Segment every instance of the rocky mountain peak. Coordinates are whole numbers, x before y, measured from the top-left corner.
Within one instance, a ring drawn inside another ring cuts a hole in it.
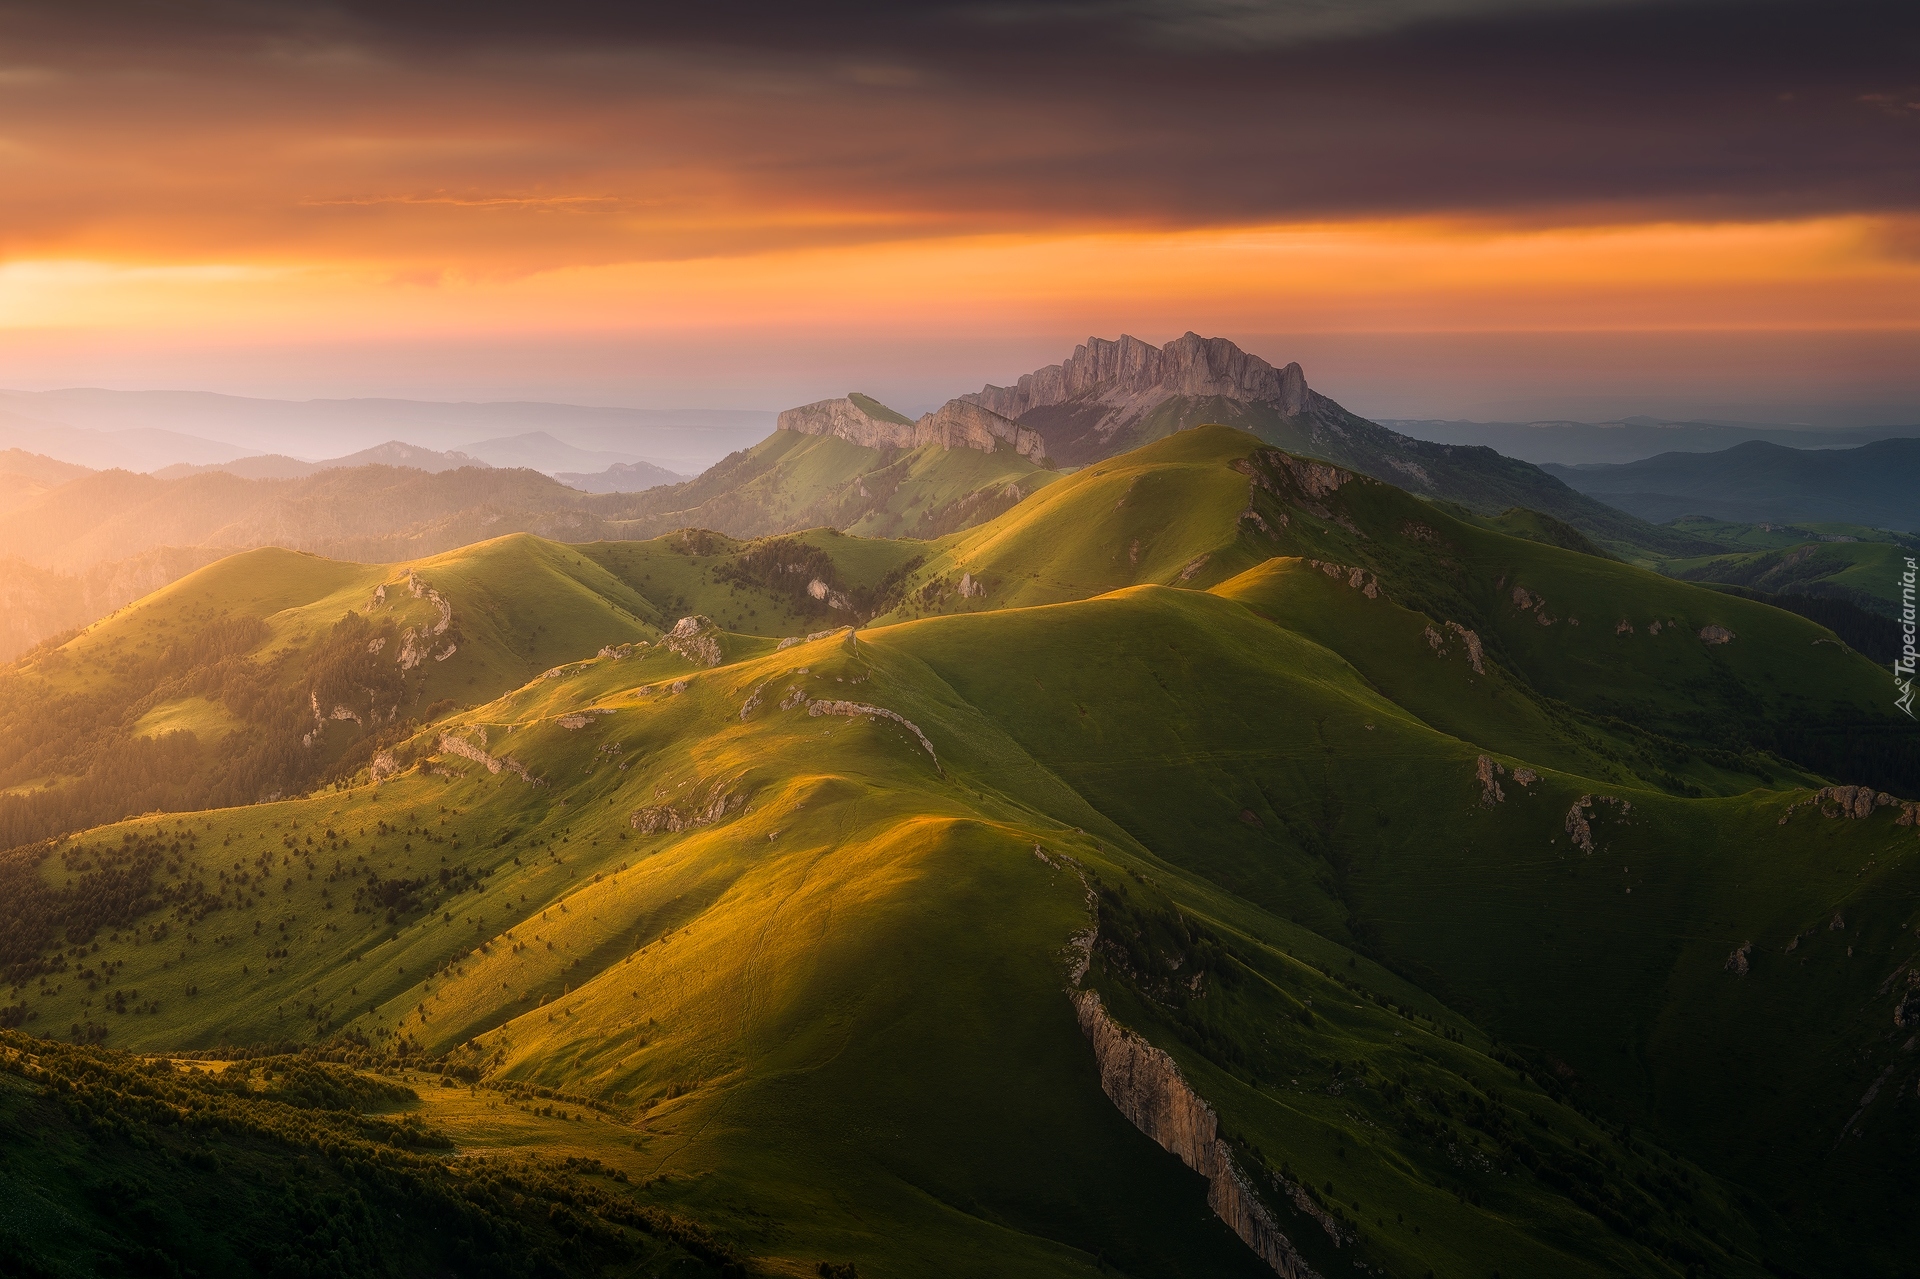
[[[1205,338],[1191,331],[1159,348],[1125,333],[1117,341],[1091,337],[1066,360],[1025,375],[1010,387],[990,386],[961,398],[1015,421],[1032,410],[1083,399],[1121,411],[1120,416],[1142,415],[1172,396],[1217,397],[1275,405],[1285,416],[1296,416],[1308,410],[1310,393],[1299,365],[1293,362],[1279,369],[1224,338]]]

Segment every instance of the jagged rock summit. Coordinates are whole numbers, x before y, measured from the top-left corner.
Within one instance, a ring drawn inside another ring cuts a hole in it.
[[[1307,411],[1310,392],[1297,361],[1279,369],[1224,338],[1205,338],[1191,331],[1160,348],[1124,333],[1116,342],[1092,336],[1065,361],[1022,376],[1013,387],[989,386],[961,398],[1015,420],[1030,411],[1087,395],[1123,414],[1138,417],[1173,396],[1216,396],[1277,405],[1287,417]]]
[[[864,447],[880,449],[917,448],[931,444],[946,449],[968,448],[991,454],[1004,441],[1013,451],[1039,464],[1047,459],[1041,432],[1016,424],[1003,415],[963,399],[953,400],[915,422],[864,395],[854,392],[845,397],[820,401],[781,412],[776,429],[815,435],[831,435]]]
[[[1125,333],[1117,341],[1091,337],[1063,362],[1023,376],[1011,388],[991,385],[960,398],[1004,417],[1038,428],[1054,437],[1055,451],[1078,462],[1139,442],[1133,429],[1174,400],[1188,403],[1221,400],[1269,406],[1282,418],[1297,418],[1310,412],[1319,398],[1309,388],[1298,362],[1278,368],[1224,338],[1205,338],[1191,331],[1159,348]]]

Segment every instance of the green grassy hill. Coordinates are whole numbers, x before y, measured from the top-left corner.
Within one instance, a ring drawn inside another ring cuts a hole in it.
[[[689,614],[708,618],[729,650],[728,633],[782,638],[864,619],[892,604],[904,575],[926,558],[920,543],[849,537],[823,529],[749,544],[699,530],[641,542],[612,541],[572,547],[519,533],[402,565],[362,565],[273,548],[234,554],[0,671],[0,843],[10,844],[147,810],[223,806],[303,791],[366,767],[375,754],[459,707],[486,702],[542,672],[610,646],[648,644]]]
[[[1620,780],[1635,776],[1671,789],[1742,787],[1770,779],[1784,765],[1912,792],[1920,780],[1920,753],[1910,724],[1893,714],[1889,679],[1826,630],[1764,605],[1674,581],[1644,569],[1502,534],[1365,476],[1268,450],[1246,434],[1215,426],[1186,431],[1069,476],[1008,515],[939,544],[902,587],[902,602],[889,619],[1062,601],[1139,583],[1209,587],[1278,555],[1302,558],[1365,598],[1380,597],[1423,615],[1412,635],[1431,625],[1440,644],[1413,643],[1399,660],[1400,684],[1444,648],[1464,652],[1470,630],[1489,664],[1481,697],[1526,700],[1562,734],[1608,757]],[[1359,620],[1342,618],[1316,630],[1342,651],[1368,643]],[[1368,671],[1376,679],[1396,679],[1384,664]]]
[[[512,538],[513,574],[417,570],[490,627],[471,660],[498,685],[390,744],[393,765],[284,801],[132,818],[0,858],[10,1022],[37,1033],[151,1053],[270,1041],[330,1044],[366,1063],[421,1063],[488,1088],[427,1090],[426,1115],[464,1153],[552,1144],[624,1171],[632,1204],[698,1221],[766,1275],[852,1263],[860,1275],[1270,1274],[1242,1238],[1324,1273],[1501,1276],[1897,1273],[1904,1262],[1917,1071],[1907,1041],[1917,864],[1911,807],[1815,787],[1858,780],[1849,752],[1895,774],[1912,760],[1879,671],[1803,617],[1462,521],[1391,487],[1217,428],[1186,432],[1059,480],[985,526],[920,545],[820,533],[742,544],[708,533],[575,549]],[[461,601],[538,568],[556,597],[654,635],[683,601],[719,621],[709,648],[661,643],[600,656],[583,627],[568,660],[523,680],[517,623]],[[300,590],[240,576],[281,646],[393,572],[314,561]],[[160,638],[157,613],[115,650],[97,636],[40,679],[109,679],[112,655]],[[874,624],[781,646],[838,592],[881,616]]]
[[[1675,523],[1705,532],[1738,548],[1729,553],[1668,560],[1661,564],[1662,570],[1682,580],[1725,583],[1774,594],[1792,594],[1842,600],[1883,616],[1897,619],[1900,605],[1900,585],[1907,558],[1920,550],[1913,537],[1847,524],[1750,525],[1688,520]]]

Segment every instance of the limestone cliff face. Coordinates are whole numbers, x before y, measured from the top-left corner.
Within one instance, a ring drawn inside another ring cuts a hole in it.
[[[1209,1181],[1208,1206],[1283,1279],[1320,1279],[1274,1221],[1235,1162],[1229,1145],[1219,1136],[1216,1112],[1194,1092],[1170,1056],[1112,1020],[1096,991],[1079,990],[1073,996],[1081,1028],[1092,1042],[1103,1090],[1130,1122]],[[1317,1218],[1325,1216],[1303,1193],[1295,1201]],[[1335,1223],[1322,1220],[1337,1241],[1341,1237]]]
[[[991,386],[962,398],[1015,421],[1030,411],[1084,398],[1096,401],[1110,409],[1115,419],[1131,421],[1174,397],[1219,397],[1275,405],[1285,416],[1299,416],[1310,408],[1310,392],[1297,362],[1278,369],[1223,338],[1205,338],[1190,332],[1160,348],[1124,334],[1116,342],[1092,337],[1064,362],[1024,376],[1012,387]]]
[[[955,399],[920,419],[915,428],[916,439],[924,443],[935,443],[945,448],[970,448],[985,452],[993,452],[1000,440],[1011,445],[1016,453],[1038,463],[1044,462],[1046,457],[1044,442],[1038,431],[1021,426],[1004,416],[965,399]]]
[[[816,435],[831,435],[868,448],[912,448],[930,444],[949,449],[967,448],[990,453],[1004,440],[1018,453],[1037,463],[1045,461],[1045,447],[1039,432],[1023,427],[982,406],[956,399],[911,424],[875,416],[849,397],[821,401],[782,412],[777,419],[777,429]]]
[[[887,420],[871,415],[847,397],[816,402],[780,412],[775,428],[813,435],[831,435],[867,448],[909,448],[915,446],[915,426]]]

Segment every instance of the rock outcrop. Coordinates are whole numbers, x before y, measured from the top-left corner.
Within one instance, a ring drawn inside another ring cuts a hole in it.
[[[1489,807],[1504,801],[1504,793],[1497,779],[1505,774],[1504,767],[1485,754],[1478,756],[1476,766],[1476,776],[1482,788],[1480,803]]]
[[[1735,639],[1735,634],[1726,628],[1716,625],[1709,625],[1702,628],[1698,633],[1699,638],[1704,642],[1710,645],[1720,645],[1729,643]]]
[[[1476,632],[1455,622],[1449,621],[1444,624],[1450,633],[1462,641],[1466,649],[1471,668],[1478,674],[1484,674],[1484,652],[1482,643]],[[1423,637],[1438,656],[1446,657],[1445,637],[1429,623],[1423,630]]]
[[[1902,1029],[1913,1029],[1920,1026],[1920,992],[1912,992],[1903,996],[1894,1009],[1893,1018],[1895,1026]]]
[[[1791,802],[1777,822],[1785,826],[1795,811],[1809,805],[1817,806],[1825,818],[1869,819],[1880,808],[1893,807],[1899,810],[1896,826],[1910,827],[1920,823],[1920,804],[1902,800],[1885,792],[1877,792],[1870,787],[1844,785],[1821,787],[1810,799]]]
[[[862,716],[884,718],[900,724],[914,734],[933,762],[937,773],[944,774],[932,745],[922,730],[896,712],[880,707],[843,700],[818,700],[807,703],[809,716],[833,715]]]
[[[1478,674],[1484,674],[1482,642],[1476,632],[1456,622],[1449,621],[1445,623],[1449,631],[1461,639],[1467,650],[1471,667]]]
[[[719,627],[709,618],[703,615],[692,615],[678,620],[673,628],[662,637],[661,644],[670,651],[693,664],[710,667],[719,665],[723,659]]]
[[[539,786],[545,783],[533,777],[523,764],[509,757],[491,755],[482,748],[449,733],[442,733],[438,739],[437,747],[440,752],[464,758],[483,765],[493,775],[505,771],[510,772],[533,785]]]
[[[1564,820],[1564,828],[1574,846],[1589,854],[1594,851],[1594,846],[1590,818],[1596,803],[1618,807],[1620,818],[1624,819],[1631,812],[1631,803],[1611,796],[1596,796],[1589,794],[1580,797],[1570,808]]]
[[[783,411],[777,418],[776,429],[815,435],[830,435],[869,449],[917,448],[931,444],[946,449],[964,448],[991,453],[1004,443],[1016,453],[1040,464],[1047,460],[1043,438],[1038,431],[1021,426],[989,408],[965,399],[955,399],[913,423],[861,395],[825,400]]]
[[[729,781],[719,780],[694,789],[696,798],[682,805],[661,805],[634,811],[629,818],[630,827],[642,834],[677,833],[713,824],[743,809],[748,799],[746,790],[740,787],[741,777]]]
[[[1319,570],[1337,581],[1344,580],[1349,587],[1361,591],[1367,598],[1378,598],[1380,594],[1378,578],[1359,567],[1342,565],[1318,560],[1307,560],[1309,566]]]
[[[1216,1112],[1196,1094],[1170,1056],[1112,1020],[1096,991],[1083,989],[1073,994],[1079,1025],[1092,1044],[1103,1091],[1134,1126],[1208,1180],[1208,1206],[1277,1274],[1287,1279],[1319,1279],[1317,1275],[1272,1218],[1219,1132]],[[1337,1224],[1299,1187],[1290,1187],[1295,1204],[1322,1224],[1337,1242],[1344,1238]]]
[[[453,621],[453,610],[450,602],[409,567],[407,581],[409,594],[415,598],[425,598],[434,606],[437,616],[433,622],[407,628],[401,635],[401,648],[397,661],[403,670],[412,670],[430,655],[440,662],[452,657],[457,648],[457,644],[450,640],[444,649],[436,654],[432,652],[436,640],[447,632]]]
[[[1748,975],[1750,968],[1750,958],[1754,943],[1749,941],[1731,951],[1724,965],[1725,971],[1740,977]]]

